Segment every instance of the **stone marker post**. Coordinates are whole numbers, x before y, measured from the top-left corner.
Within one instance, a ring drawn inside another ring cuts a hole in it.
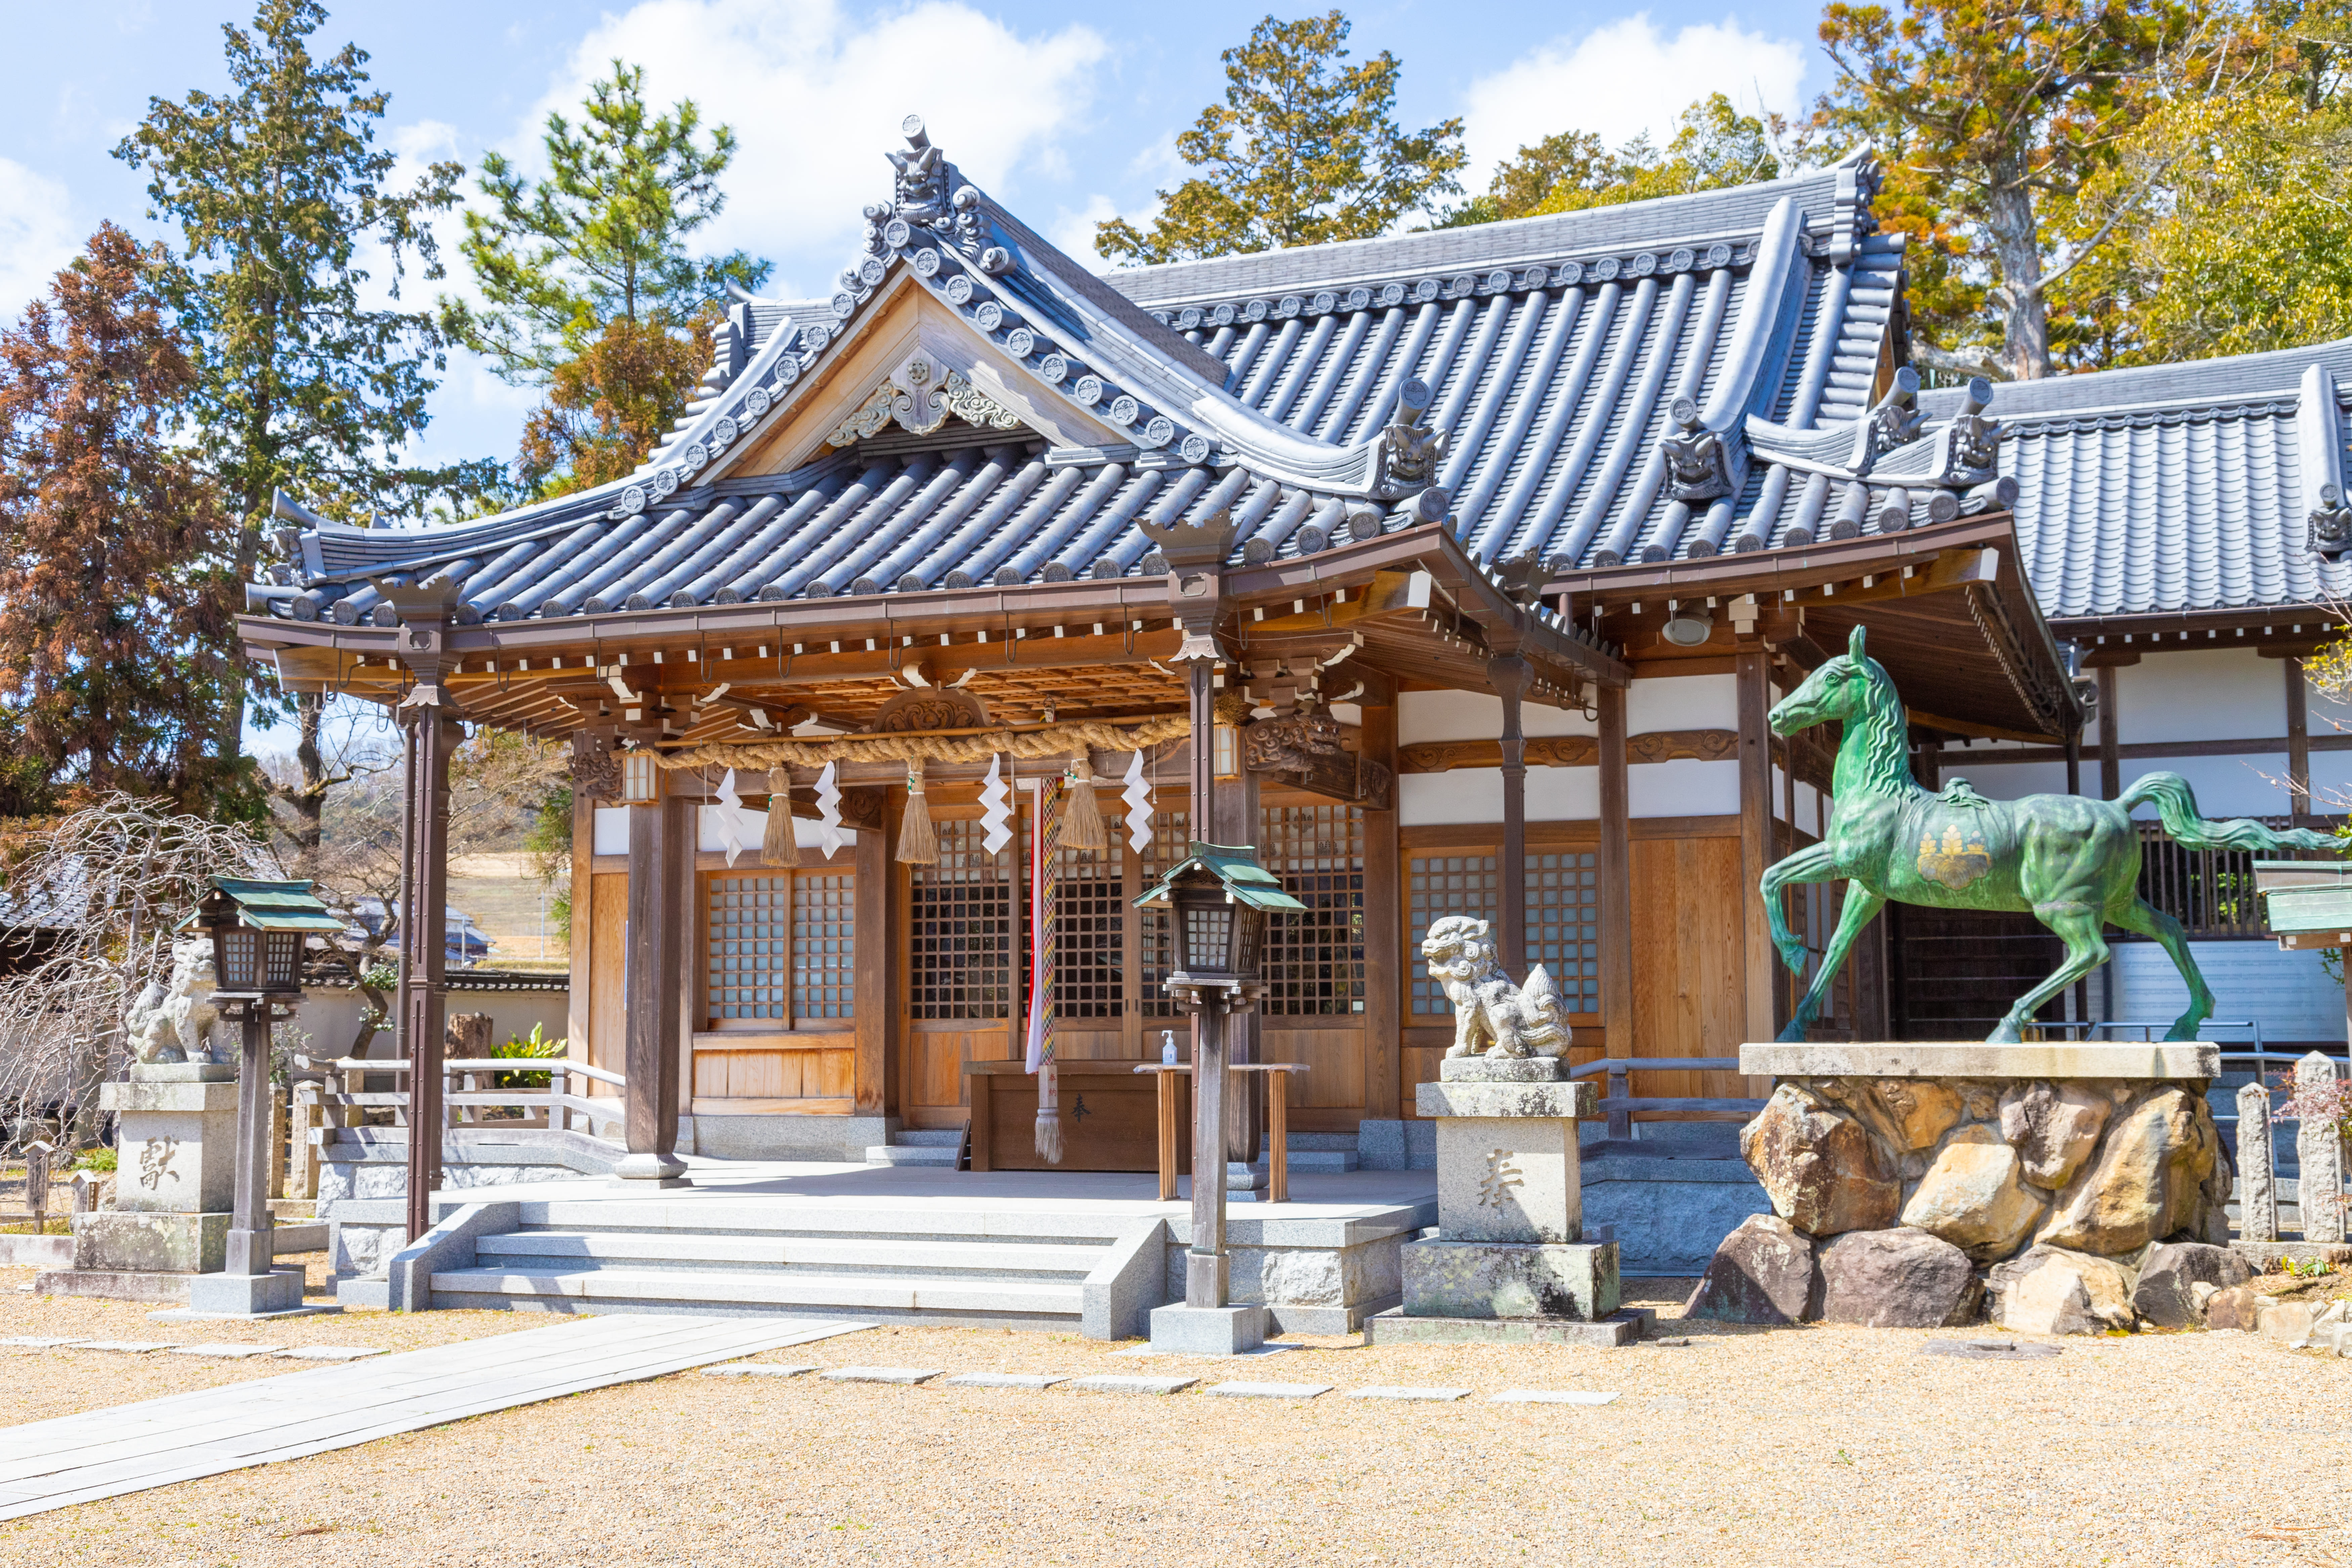
[[[2278,1215],[2274,1180],[2275,1165],[2269,1092],[2258,1080],[2242,1087],[2238,1092],[2237,1152],[2241,1239],[2252,1242],[2274,1242],[2278,1237]]]
[[[2297,1142],[2299,1170],[2298,1202],[2305,1243],[2340,1243],[2346,1239],[2343,1192],[2342,1139],[2336,1121],[2328,1116],[2306,1115],[2298,1123]],[[2315,1051],[2296,1062],[2296,1093],[2309,1104],[2333,1090],[2337,1077],[2333,1059]]]

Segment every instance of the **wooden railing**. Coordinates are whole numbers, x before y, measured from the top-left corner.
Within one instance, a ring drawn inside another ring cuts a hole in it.
[[[626,1080],[623,1075],[567,1058],[463,1058],[446,1060],[442,1126],[494,1127],[503,1130],[573,1131],[602,1138],[599,1127],[616,1127],[625,1121]],[[407,1087],[371,1089],[362,1087],[371,1076],[404,1080],[411,1066],[403,1058],[311,1058],[297,1055],[295,1095],[296,1141],[304,1152],[297,1180],[305,1195],[316,1195],[318,1146],[323,1131],[364,1126],[372,1115],[388,1115],[391,1126],[408,1127],[410,1098]],[[547,1088],[497,1087],[495,1074],[541,1073],[551,1075]],[[593,1095],[571,1092],[573,1078],[614,1088],[614,1095]]]

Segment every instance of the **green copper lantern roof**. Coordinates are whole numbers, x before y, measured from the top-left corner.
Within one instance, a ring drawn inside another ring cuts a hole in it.
[[[180,924],[184,927],[204,921],[205,917],[233,913],[241,922],[261,930],[332,932],[342,930],[345,922],[333,914],[313,892],[314,883],[307,880],[270,881],[215,877],[209,878],[210,889],[194,910]]]
[[[1187,857],[1134,901],[1137,908],[1168,908],[1171,891],[1179,879],[1197,869],[1216,877],[1232,900],[1270,912],[1305,912],[1307,907],[1283,890],[1278,879],[1255,861],[1254,846],[1224,847],[1192,841],[1188,846]]]
[[[2252,864],[2266,924],[2278,936],[2352,929],[2352,862],[2255,859]]]

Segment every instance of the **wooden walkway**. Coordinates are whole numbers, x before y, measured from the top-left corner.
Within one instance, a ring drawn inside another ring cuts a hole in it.
[[[605,1316],[194,1392],[0,1430],[0,1520],[360,1444],[374,1439],[620,1383],[650,1378],[866,1327],[855,1321],[645,1315]]]

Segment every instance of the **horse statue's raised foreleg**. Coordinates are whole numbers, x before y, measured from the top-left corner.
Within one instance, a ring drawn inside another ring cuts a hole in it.
[[[1807,954],[1801,940],[1788,927],[1782,890],[1790,884],[1824,883],[1840,879],[1833,855],[1828,844],[1817,844],[1796,851],[1766,869],[1760,886],[1775,948],[1791,973],[1802,977],[1806,971]],[[1802,1042],[1847,952],[1861,929],[1884,903],[1884,899],[1850,881],[1843,912],[1820,970],[1779,1039],[1785,1042]]]
[[[1823,953],[1820,968],[1779,1038],[1784,1042],[1801,1043],[1822,1010],[1822,1006],[1856,938],[1888,900],[1859,883],[1849,881],[1837,925]]]
[[[2177,920],[2135,895],[2127,908],[2119,904],[2109,909],[2106,918],[2123,928],[2152,938],[2161,944],[2175,963],[2189,992],[2189,1007],[2175,1021],[2166,1038],[2178,1041],[2197,1039],[2206,1020],[2211,1016],[2216,1004],[2190,952],[2183,930]]]

